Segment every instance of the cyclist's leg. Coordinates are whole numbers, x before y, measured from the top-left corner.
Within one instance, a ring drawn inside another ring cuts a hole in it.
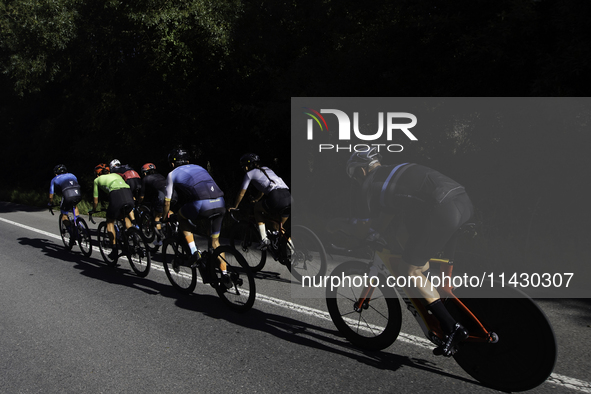
[[[200,258],[200,254],[198,249],[195,243],[193,234],[191,230],[192,226],[189,222],[190,219],[197,219],[199,216],[199,211],[202,204],[202,200],[197,200],[195,201],[189,202],[180,208],[178,217],[179,223],[179,227],[182,232],[189,247],[191,255],[197,257],[195,258]]]

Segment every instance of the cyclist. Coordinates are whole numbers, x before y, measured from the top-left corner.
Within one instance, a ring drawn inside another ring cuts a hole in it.
[[[398,272],[393,274],[421,278],[416,288],[409,289],[411,293],[417,295],[425,300],[431,313],[438,319],[445,335],[443,344],[434,350],[434,354],[448,357],[454,354],[457,344],[468,336],[466,329],[449,314],[437,290],[432,288],[424,273],[429,267],[428,260],[441,251],[458,228],[469,220],[473,213],[473,206],[463,186],[439,172],[418,164],[406,163],[394,166],[385,166],[380,164],[381,156],[374,146],[366,152],[356,152],[351,155],[346,166],[347,175],[360,183],[363,205],[369,209],[370,219],[368,223],[360,222],[350,230],[359,236],[371,229],[382,234],[390,224],[396,229],[403,225],[407,228],[408,237],[402,257],[402,264],[398,264]]]
[[[122,176],[125,181],[130,187],[134,200],[138,198],[142,184],[140,176],[129,164],[122,165],[118,159],[114,159],[109,163],[110,173],[116,173]]]
[[[142,202],[145,200],[151,203],[155,214],[156,233],[157,239],[154,243],[154,245],[158,246],[162,244],[161,226],[160,222],[162,215],[166,193],[167,180],[164,176],[156,172],[156,166],[152,163],[145,163],[140,170],[142,177],[141,189],[140,189],[138,202]]]
[[[125,217],[125,227],[129,228],[136,223],[133,211],[134,201],[130,187],[119,174],[111,174],[109,168],[106,164],[102,163],[94,167],[95,176],[93,194],[93,208],[92,212],[96,211],[99,201],[99,192],[105,192],[108,196],[108,206],[106,214],[107,229],[113,248],[110,257],[117,254],[116,241],[116,236],[114,223],[117,218]]]
[[[197,248],[191,228],[190,220],[207,219],[213,214],[222,213],[210,223],[209,235],[214,249],[220,245],[219,239],[225,207],[224,194],[205,168],[189,163],[189,155],[184,149],[173,149],[168,156],[168,161],[173,170],[168,174],[163,213],[163,217],[167,218],[174,189],[179,195],[179,200],[186,201],[179,211],[179,225],[188,244],[193,258],[195,262],[201,258],[200,252]],[[231,280],[227,273],[225,262],[221,261],[220,266],[223,281],[226,286],[231,285]]]
[[[257,195],[254,199],[255,205],[254,210],[255,220],[257,220],[261,237],[261,249],[265,249],[270,242],[266,235],[265,214],[275,219],[283,225],[289,219],[291,204],[291,195],[288,187],[282,179],[273,172],[269,167],[261,166],[259,156],[252,153],[246,153],[240,159],[240,165],[246,173],[242,183],[241,189],[236,198],[234,206],[229,209],[236,209],[242,200],[251,181],[258,191]],[[279,230],[278,225],[274,223],[272,229]]]
[[[60,192],[62,196],[60,207],[61,215],[60,213],[61,220],[65,222],[66,225],[70,225],[67,214],[74,206],[76,215],[79,214],[77,205],[82,199],[79,183],[75,175],[69,173],[65,165],[59,164],[54,167],[53,172],[55,175],[50,184],[48,206],[52,206],[55,192]],[[72,237],[71,242],[75,241]]]

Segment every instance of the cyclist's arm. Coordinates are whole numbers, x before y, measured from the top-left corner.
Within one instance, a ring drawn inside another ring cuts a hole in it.
[[[246,192],[246,189],[241,189],[236,198],[234,206],[229,209],[237,209],[237,208],[244,196]]]

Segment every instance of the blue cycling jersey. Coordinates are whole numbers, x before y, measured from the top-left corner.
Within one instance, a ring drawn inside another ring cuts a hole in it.
[[[50,189],[49,194],[55,194],[55,191],[60,192],[66,189],[74,187],[79,187],[79,185],[76,176],[70,173],[60,174],[55,176],[52,180],[50,185]]]
[[[167,179],[166,198],[170,200],[172,197],[173,190],[177,190],[180,195],[190,200],[199,200],[214,199],[225,196],[223,192],[218,186],[210,175],[207,170],[200,166],[192,164],[188,164],[177,167],[169,173]]]

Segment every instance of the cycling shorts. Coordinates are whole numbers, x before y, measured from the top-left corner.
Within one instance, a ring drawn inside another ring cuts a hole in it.
[[[60,206],[61,213],[66,214],[74,208],[82,199],[80,190],[80,186],[75,186],[62,190],[62,198]]]
[[[193,220],[208,218],[216,213],[220,213],[220,215],[214,218],[211,222],[210,229],[210,233],[212,237],[218,237],[221,230],[223,218],[226,211],[225,205],[225,201],[223,197],[219,197],[215,199],[196,200],[183,205],[179,212],[181,216],[186,219]]]
[[[127,215],[133,208],[135,204],[131,190],[127,188],[119,189],[109,192],[109,205],[106,213],[106,217],[113,220],[120,219]],[[123,209],[127,206],[125,210]]]
[[[269,214],[274,215],[280,215],[283,217],[287,217],[290,215],[291,207],[291,195],[289,189],[283,189],[275,189],[270,192],[264,198],[262,202],[263,207]]]
[[[473,206],[467,194],[461,193],[437,205],[427,206],[419,203],[412,206],[404,214],[403,222],[408,232],[408,238],[402,258],[408,264],[421,267],[425,265],[430,258],[434,257],[443,250],[447,243],[462,224],[466,223],[471,217],[473,213]]]

